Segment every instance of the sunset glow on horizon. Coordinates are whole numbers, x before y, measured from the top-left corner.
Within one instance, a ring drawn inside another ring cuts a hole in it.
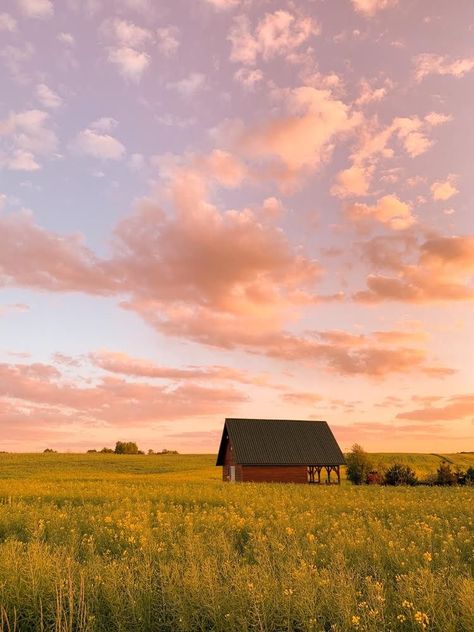
[[[95,0],[5,0],[0,11],[0,287],[0,451],[79,451],[113,445],[118,440],[136,441],[142,449],[217,452],[224,417],[327,419],[343,450],[357,442],[372,452],[437,452],[474,451],[474,261],[473,200],[474,4],[469,0],[454,3],[387,0]]]

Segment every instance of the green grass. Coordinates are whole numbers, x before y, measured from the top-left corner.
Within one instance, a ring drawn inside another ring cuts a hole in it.
[[[259,484],[223,485],[213,456],[23,455],[0,454],[0,631],[110,632],[147,631],[333,631],[365,630],[375,632],[426,630],[453,632],[474,630],[473,527],[474,488],[400,488]],[[435,455],[374,455],[374,461],[381,465],[403,460],[421,474],[435,471],[442,459]],[[474,465],[474,455],[445,455],[456,465]]]

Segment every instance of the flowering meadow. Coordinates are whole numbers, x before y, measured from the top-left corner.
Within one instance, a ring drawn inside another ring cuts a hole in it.
[[[0,454],[0,630],[5,632],[50,631],[58,632],[199,631],[243,632],[336,631],[474,631],[474,487],[422,487],[408,488],[286,485],[270,484],[223,484],[220,469],[213,467],[213,456],[19,455]]]

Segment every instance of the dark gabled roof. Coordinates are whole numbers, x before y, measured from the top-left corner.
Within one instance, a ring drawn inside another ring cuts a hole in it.
[[[245,465],[340,465],[345,463],[343,455],[327,423],[322,421],[276,420],[226,418],[216,465],[223,465],[228,436],[234,452],[235,463]]]

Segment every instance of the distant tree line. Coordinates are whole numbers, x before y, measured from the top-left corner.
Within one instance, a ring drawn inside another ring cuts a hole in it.
[[[442,460],[436,472],[419,481],[415,472],[407,465],[400,463],[394,463],[386,469],[379,471],[374,468],[371,458],[360,445],[354,444],[350,452],[346,455],[347,477],[354,485],[373,484],[392,486],[434,485],[439,486],[474,485],[474,467],[470,467],[465,471],[458,468],[453,470],[447,460]]]
[[[116,441],[115,449],[104,447],[100,450],[92,449],[87,450],[87,453],[116,454],[140,455],[144,455],[146,453],[139,449],[138,445],[134,442],[128,442]],[[161,451],[156,451],[149,449],[147,453],[149,455],[159,454],[166,455],[178,454],[179,453],[175,450],[162,449]]]

